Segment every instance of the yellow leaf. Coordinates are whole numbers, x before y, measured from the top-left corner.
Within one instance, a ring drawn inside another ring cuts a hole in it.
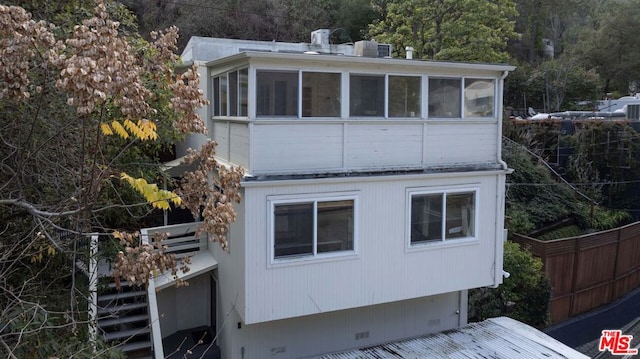
[[[113,135],[113,132],[110,127],[107,123],[102,123],[101,126],[101,130],[104,135],[107,136]]]
[[[126,139],[130,136],[129,135],[125,129],[118,121],[114,120],[111,124],[112,129],[121,137],[124,139]]]
[[[54,256],[56,253],[56,251],[54,247],[53,246],[49,246],[47,250],[47,254],[50,256]]]

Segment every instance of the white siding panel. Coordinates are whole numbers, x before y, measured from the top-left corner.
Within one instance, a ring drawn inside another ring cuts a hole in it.
[[[497,158],[498,134],[497,123],[482,123],[474,124],[470,123],[460,124],[456,124],[453,119],[451,123],[442,123],[428,124],[426,132],[425,161],[425,165],[469,164],[476,163],[495,163]]]
[[[213,125],[213,129],[214,127],[212,138],[218,145],[216,148],[216,155],[226,161],[229,161],[229,123],[225,121],[216,121]]]
[[[249,165],[249,127],[247,123],[229,123],[230,131],[229,162],[241,166],[246,169]]]
[[[372,345],[393,340],[416,336],[457,328],[459,317],[456,313],[459,308],[459,292],[405,301],[308,316],[284,320],[245,326],[242,330],[246,332],[242,342],[236,344],[245,348],[245,358],[299,358],[352,348]],[[240,347],[227,351],[232,355],[226,357],[233,359],[242,357]],[[360,334],[357,340],[355,334]]]
[[[422,145],[423,137],[422,124],[398,124],[388,123],[379,125],[367,123],[362,124],[352,123],[348,128],[347,167],[355,169],[414,167],[420,166],[422,159]]]
[[[494,284],[496,246],[502,235],[496,231],[496,211],[499,196],[504,196],[504,192],[496,193],[497,181],[502,174],[491,173],[486,175],[468,176],[435,177],[427,175],[404,179],[396,177],[387,181],[347,178],[342,181],[299,181],[280,186],[275,183],[270,187],[247,187],[244,199],[251,198],[247,216],[252,221],[247,225],[246,242],[246,271],[251,274],[246,277],[246,311],[243,316],[248,324],[422,297]],[[295,194],[310,196],[314,193],[337,194],[345,192],[357,193],[359,204],[356,223],[358,231],[357,256],[294,263],[282,266],[270,264],[270,243],[268,217],[268,196]],[[477,240],[459,245],[431,246],[424,250],[408,250],[406,234],[407,188],[424,187],[443,189],[454,186],[479,187],[478,204]]]
[[[343,124],[305,124],[301,123],[296,125],[266,124],[255,124],[253,128],[252,150],[253,156],[252,170],[253,174],[310,172],[316,170],[337,170],[343,167]]]

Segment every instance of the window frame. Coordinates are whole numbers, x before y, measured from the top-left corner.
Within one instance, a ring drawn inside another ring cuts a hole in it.
[[[268,222],[268,248],[267,252],[269,267],[310,262],[320,262],[330,260],[358,257],[359,219],[359,198],[358,193],[352,192],[347,193],[331,194],[317,194],[313,196],[305,195],[269,196],[267,198]],[[313,231],[312,254],[293,255],[280,257],[275,257],[275,209],[277,205],[298,204],[304,203],[313,203]],[[318,202],[332,202],[334,201],[353,201],[353,229],[352,233],[353,237],[353,249],[328,252],[317,252],[318,243],[317,238],[318,227],[317,229],[317,206]]]
[[[423,103],[425,102],[425,88],[423,79],[427,76],[419,74],[391,73],[386,73],[385,94],[385,119],[391,120],[402,119],[422,119],[425,112]],[[410,114],[403,116],[397,116],[391,115],[392,106],[392,97],[391,84],[393,78],[412,78],[418,80],[418,99],[417,104],[418,108],[417,111],[408,112]]]
[[[248,117],[248,111],[247,111],[249,80],[248,81],[249,66],[243,66],[234,69],[213,74],[211,74],[211,93],[210,97],[211,115],[212,118],[225,117]],[[226,86],[226,90],[223,97],[222,85]],[[244,82],[241,74],[244,70],[245,75]],[[235,82],[231,82],[235,76]]]
[[[425,95],[426,101],[426,116],[428,119],[445,120],[450,120],[463,119],[464,111],[464,81],[465,77],[459,76],[449,76],[431,75],[427,75],[426,78],[427,86]],[[430,108],[431,104],[431,95],[432,87],[431,80],[457,80],[459,84],[459,88],[458,109],[459,113],[455,116],[434,116]]]
[[[405,238],[407,251],[463,245],[478,243],[479,239],[480,223],[479,218],[480,200],[479,196],[480,192],[480,185],[462,185],[464,186],[442,187],[430,187],[408,188],[406,191],[406,210],[405,229],[406,233]],[[440,193],[443,197],[442,203],[441,224],[441,239],[412,242],[412,201],[414,196],[429,195],[438,195]],[[446,221],[447,195],[453,195],[467,193],[474,193],[473,235],[465,237],[446,238]]]
[[[461,118],[474,119],[480,119],[484,120],[489,119],[493,119],[497,118],[496,112],[497,106],[497,89],[498,85],[495,78],[483,77],[463,77],[462,81]],[[467,85],[467,81],[474,81],[472,82],[480,81],[489,82],[493,85],[492,107],[492,111],[491,115],[487,116],[467,115],[467,108],[466,103],[467,99],[466,94]]]

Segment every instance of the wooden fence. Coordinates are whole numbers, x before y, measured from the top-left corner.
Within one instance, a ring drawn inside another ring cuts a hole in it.
[[[532,254],[542,259],[545,270],[548,274],[553,288],[550,311],[552,324],[612,302],[632,290],[640,287],[640,221],[623,227],[582,236],[548,241],[543,241],[517,234],[512,235],[513,241],[530,250]]]

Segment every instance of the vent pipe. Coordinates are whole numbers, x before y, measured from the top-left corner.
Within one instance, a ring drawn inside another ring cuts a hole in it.
[[[413,54],[414,48],[410,46],[408,46],[405,48],[406,52],[406,59],[413,59]]]

